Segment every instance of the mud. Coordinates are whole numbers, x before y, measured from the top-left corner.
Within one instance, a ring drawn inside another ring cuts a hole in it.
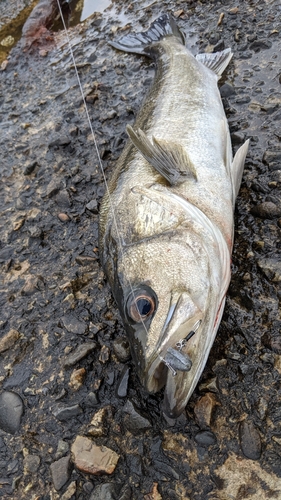
[[[2,399],[13,401],[12,392],[21,397],[16,415],[12,402],[6,411],[10,424],[2,420],[0,434],[0,497],[14,499],[86,499],[111,498],[141,500],[150,498],[207,500],[278,499],[281,495],[281,441],[280,378],[281,374],[280,315],[280,206],[281,169],[280,164],[281,30],[279,1],[202,2],[190,1],[120,2],[71,29],[69,34],[106,175],[110,176],[126,140],[125,125],[131,124],[153,77],[153,63],[141,57],[118,52],[108,46],[107,41],[128,29],[143,29],[164,10],[175,14],[193,52],[217,50],[231,46],[235,56],[220,84],[235,150],[248,137],[251,141],[235,215],[236,222],[232,277],[223,319],[204,373],[183,415],[175,421],[166,421],[161,412],[162,394],[148,395],[140,385],[128,356],[124,331],[98,259],[98,208],[105,189],[64,32],[54,34],[54,44],[23,53],[19,43],[11,52],[5,68],[0,72],[1,210],[0,264],[1,268],[0,378]],[[91,475],[81,471],[65,458],[61,476],[54,478],[51,465],[70,455],[71,446],[79,435],[91,437],[97,447],[105,446],[120,456],[112,474]],[[95,414],[105,407],[102,425]]]

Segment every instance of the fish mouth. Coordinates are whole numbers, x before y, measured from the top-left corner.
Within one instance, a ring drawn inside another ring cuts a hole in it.
[[[180,310],[180,304],[184,300],[179,300],[177,304],[172,304],[169,311],[162,336],[162,343],[159,342],[158,349],[150,356],[146,358],[146,367],[144,384],[149,392],[157,392],[165,385],[163,408],[163,412],[170,418],[176,418],[181,414],[196,386],[204,368],[218,328],[223,311],[225,299],[224,298],[219,307],[205,313],[194,305],[194,310],[192,316],[186,321],[179,325],[178,322],[176,312]]]

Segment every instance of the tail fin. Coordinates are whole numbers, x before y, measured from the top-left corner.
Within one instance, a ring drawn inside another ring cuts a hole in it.
[[[153,51],[151,46],[155,43],[168,36],[174,36],[180,39],[180,40],[184,45],[184,37],[172,17],[168,14],[164,14],[155,20],[147,31],[134,34],[128,34],[121,38],[116,42],[109,42],[110,45],[122,51],[136,53],[151,56]]]

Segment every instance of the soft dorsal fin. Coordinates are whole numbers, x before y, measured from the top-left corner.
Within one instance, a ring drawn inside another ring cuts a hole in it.
[[[149,163],[172,185],[183,182],[190,178],[197,181],[197,177],[195,169],[186,152],[182,146],[176,143],[156,139],[152,136],[152,143],[140,128],[136,133],[131,126],[127,126],[126,130],[130,138],[135,146]]]
[[[196,59],[210,69],[216,73],[219,79],[224,71],[228,65],[233,55],[230,48],[228,48],[220,52],[210,53],[202,53],[196,55]]]
[[[231,170],[233,187],[234,200],[235,200],[238,194],[242,178],[244,167],[245,159],[247,154],[249,143],[249,138],[237,151],[235,155],[231,166]]]

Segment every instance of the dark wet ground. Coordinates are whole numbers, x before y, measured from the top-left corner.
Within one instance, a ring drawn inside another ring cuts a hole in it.
[[[140,57],[116,52],[106,42],[121,33],[126,22],[136,29],[144,28],[164,10],[177,14],[180,27],[187,33],[187,44],[195,52],[233,47],[234,57],[222,82],[222,92],[235,149],[248,137],[251,143],[236,211],[236,225],[232,280],[220,329],[202,378],[183,415],[174,422],[167,422],[161,413],[162,394],[148,396],[140,385],[128,358],[123,328],[98,260],[98,209],[104,186],[64,33],[55,35],[57,47],[36,44],[30,53],[14,47],[5,70],[0,72],[1,208],[1,263],[0,381],[2,386],[0,405],[0,497],[12,499],[136,499],[253,500],[281,498],[281,427],[280,386],[281,364],[280,318],[281,136],[281,38],[280,5],[278,1],[202,2],[124,2],[72,29],[70,38],[107,177],[109,177],[126,140],[125,125],[132,122],[153,77],[153,63]],[[87,436],[98,446],[105,446],[119,454],[117,466],[111,474],[92,475],[80,472],[69,459],[70,449],[78,435]],[[102,408],[101,417],[94,432],[89,422]],[[86,343],[83,353],[77,348]]]

